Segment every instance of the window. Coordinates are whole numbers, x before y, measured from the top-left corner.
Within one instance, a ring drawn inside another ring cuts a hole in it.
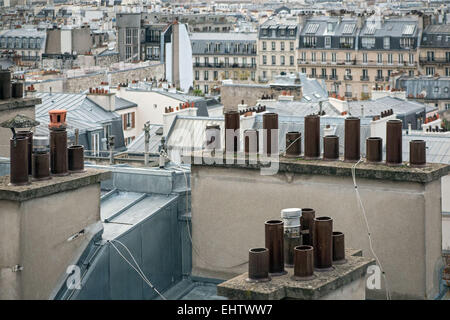
[[[404,58],[402,53],[399,53],[398,56],[398,62],[399,64],[403,64],[404,62]]]
[[[450,62],[450,52],[446,52],[446,62]]]
[[[132,29],[128,28],[125,29],[126,35],[125,39],[126,37],[125,44],[127,45],[131,45],[132,43]]]
[[[204,93],[209,93],[209,86],[208,85],[204,85]]]
[[[275,65],[276,63],[276,56],[274,55],[272,55],[271,59],[272,57],[272,65]]]
[[[367,49],[371,49],[371,48],[375,47],[375,38],[371,37],[363,37],[361,41],[362,41],[362,47]]]
[[[383,64],[383,55],[380,53],[378,53],[377,56],[377,63],[381,64],[382,62]]]
[[[7,45],[6,38],[2,37],[1,39],[0,37],[0,47],[2,48],[6,48]]]
[[[353,47],[353,38],[351,37],[340,37],[340,46],[341,48],[345,48],[349,49]]]
[[[290,65],[293,66],[294,64],[294,57],[292,54],[290,57]]]
[[[383,70],[379,69],[377,71],[377,77],[378,79],[382,79],[383,75]]]
[[[366,80],[368,80],[368,69],[362,69],[362,78]]]
[[[227,57],[225,57],[225,66],[228,67],[229,65],[229,58]]]
[[[290,42],[290,51],[294,51],[294,42]]]
[[[325,80],[326,76],[327,72],[326,73],[326,68],[322,68],[321,71],[322,78],[324,78]]]
[[[331,37],[325,37],[325,47],[327,48],[331,48]]]
[[[317,37],[305,36],[303,39],[303,43],[304,47],[315,47],[317,42]]]
[[[276,49],[276,44],[273,40],[271,43],[272,49],[272,51],[275,51]]]
[[[435,73],[435,68],[433,67],[426,67],[426,75],[432,75],[432,77]]]
[[[412,64],[410,65],[414,64],[414,54],[410,53],[409,56],[409,64]]]
[[[312,62],[316,62],[316,52],[311,52],[311,60]]]
[[[199,80],[200,76],[199,78],[199,72],[197,69],[195,72],[195,80]]]
[[[301,68],[301,72],[305,74],[306,74],[307,71],[306,68],[302,67],[304,68]]]
[[[126,130],[130,129],[135,128],[135,112],[130,112],[123,115],[123,119],[122,119],[124,123],[124,130]]]
[[[337,59],[336,57],[336,53],[333,52],[332,55],[332,62],[336,63]]]
[[[217,66],[219,65],[218,57],[214,57],[213,60],[214,58],[214,65]]]
[[[450,68],[448,67],[446,67],[445,70],[445,74],[446,76],[450,76]]]
[[[322,62],[326,62],[327,60],[327,53],[326,52],[322,52],[321,57]]]
[[[252,71],[251,74],[251,80],[254,81],[255,81],[256,77],[256,75],[255,71]]]
[[[383,48],[386,49],[390,49],[390,37],[384,37],[383,42]]]
[[[362,57],[363,63],[367,63],[368,61],[368,57],[367,53],[363,53]]]
[[[281,56],[280,59],[281,59],[280,63],[281,65],[285,65],[285,56]]]
[[[349,62],[351,62],[351,53],[346,53],[346,60],[347,64]]]
[[[311,71],[311,75],[312,77],[316,77],[316,68],[312,68]]]
[[[216,82],[218,79],[218,71],[214,71],[213,73],[213,77]]]
[[[434,93],[439,93],[439,87],[437,86],[435,87],[434,88]]]
[[[267,46],[266,41],[263,41],[262,44],[262,50],[265,51],[267,50]]]
[[[427,51],[427,61],[434,61],[434,51]]]
[[[96,157],[99,153],[100,145],[100,138],[99,133],[92,133],[91,136],[91,143],[94,157],[95,155]]]
[[[414,45],[414,39],[412,38],[401,38],[400,41],[400,47],[406,49],[408,49]]]
[[[280,50],[283,51],[285,50],[285,42],[281,42],[280,45]]]
[[[393,56],[390,52],[388,55],[388,64],[393,64]]]
[[[204,71],[204,80],[206,80],[207,81],[209,77],[209,71],[205,70],[207,71]]]
[[[302,61],[306,61],[306,52],[301,52],[301,56],[300,60]]]
[[[266,65],[267,63],[267,56],[263,55],[262,57],[262,61],[263,65]]]

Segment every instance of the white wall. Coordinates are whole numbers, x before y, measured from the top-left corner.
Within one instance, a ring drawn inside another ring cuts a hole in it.
[[[163,115],[165,112],[165,107],[172,106],[175,110],[181,101],[153,91],[137,91],[127,90],[123,89],[115,91],[117,96],[135,103],[138,105],[136,116],[136,126],[139,130],[143,129],[144,124],[148,121],[152,124],[163,124]]]

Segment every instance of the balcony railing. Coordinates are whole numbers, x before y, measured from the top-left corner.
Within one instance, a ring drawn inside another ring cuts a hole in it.
[[[345,92],[345,97],[348,98],[352,98],[352,93],[350,92]]]
[[[229,64],[231,63],[225,64],[227,63],[195,63],[192,65],[196,68],[249,68],[254,69],[256,68],[256,64],[251,64],[235,63]]]
[[[427,64],[450,64],[450,59],[444,58],[436,58],[432,59],[426,58],[419,58],[420,63]]]
[[[352,75],[344,75],[344,80],[350,80],[350,82],[353,78]]]
[[[370,77],[369,79],[369,76],[361,76],[360,79],[362,81],[369,81]]]
[[[330,75],[329,78],[329,80],[338,80],[338,76],[336,75]]]
[[[385,81],[384,77],[377,77],[379,76],[375,77],[375,81],[377,82],[381,82]]]

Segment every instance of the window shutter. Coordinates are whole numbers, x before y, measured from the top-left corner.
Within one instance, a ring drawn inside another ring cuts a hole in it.
[[[132,128],[135,128],[135,112],[133,112],[132,115]]]
[[[126,118],[126,114],[124,114],[123,116],[122,114],[123,129],[124,130],[128,129],[127,128]]]

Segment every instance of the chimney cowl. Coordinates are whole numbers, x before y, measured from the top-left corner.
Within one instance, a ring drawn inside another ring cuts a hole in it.
[[[65,110],[51,110],[50,112],[49,110],[50,121],[49,126],[48,124],[49,129],[55,130],[59,130],[64,129],[67,127],[66,122],[66,117],[67,111]]]

